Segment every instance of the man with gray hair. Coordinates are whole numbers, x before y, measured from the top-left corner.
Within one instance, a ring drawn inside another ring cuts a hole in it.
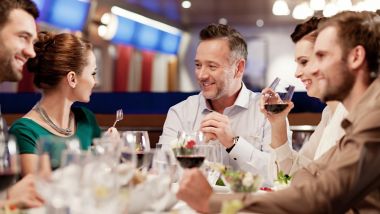
[[[201,30],[199,35],[200,39],[196,52],[195,60],[195,75],[201,90],[199,94],[190,97],[169,109],[159,143],[164,147],[176,138],[179,131],[192,132],[200,131],[204,133],[207,140],[211,140],[222,153],[223,163],[234,168],[261,174],[266,178],[271,177],[268,173],[269,155],[271,136],[271,128],[265,117],[260,111],[259,103],[260,99],[260,93],[255,93],[247,89],[242,80],[247,60],[247,44],[239,32],[227,25],[219,24],[211,24]],[[288,142],[291,142],[291,132],[288,131]],[[269,183],[272,179],[266,179]]]
[[[325,21],[319,28],[319,33],[314,48],[315,57],[313,74],[318,78],[324,101],[335,100],[342,101],[349,114],[342,122],[342,127],[345,131],[345,136],[333,147],[320,158],[309,165],[301,169],[295,174],[290,187],[276,192],[258,195],[245,194],[237,195],[222,195],[212,194],[212,190],[199,171],[194,169],[185,173],[177,196],[188,203],[193,208],[204,213],[220,211],[222,202],[233,198],[242,201],[244,210],[257,213],[380,213],[380,169],[380,79],[379,75],[380,41],[380,18],[376,13],[347,11],[338,14]]]

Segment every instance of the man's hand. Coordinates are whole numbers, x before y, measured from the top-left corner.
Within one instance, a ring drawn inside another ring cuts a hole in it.
[[[199,212],[205,213],[209,212],[209,201],[212,194],[212,189],[208,182],[200,170],[196,168],[191,168],[193,169],[185,170],[180,183],[179,190],[177,193],[177,198],[184,201],[191,207]]]
[[[43,205],[43,200],[38,194],[36,191],[35,186],[35,179],[33,175],[29,174],[10,188],[8,191],[8,199],[10,200],[7,200],[6,204],[12,205],[16,205],[17,207],[24,208],[29,208],[38,207]]]
[[[204,117],[201,123],[200,132],[201,130],[204,134],[205,132],[206,140],[213,140],[218,139],[223,146],[227,148],[230,148],[233,144],[233,139],[234,135],[231,128],[229,118],[226,116],[216,112],[212,112]]]

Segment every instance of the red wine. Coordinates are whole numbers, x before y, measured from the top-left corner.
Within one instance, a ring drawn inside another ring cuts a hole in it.
[[[0,191],[2,191],[6,189],[12,185],[16,180],[18,176],[17,174],[7,173],[3,173],[5,174],[0,173]]]
[[[176,157],[180,164],[182,168],[189,168],[200,167],[202,164],[205,158],[204,156],[180,156],[176,155],[178,156]]]
[[[265,104],[264,106],[266,110],[272,112],[276,114],[281,112],[288,107],[288,104],[284,103],[285,104]]]

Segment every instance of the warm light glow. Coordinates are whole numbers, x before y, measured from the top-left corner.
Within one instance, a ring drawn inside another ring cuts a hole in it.
[[[118,25],[118,21],[116,16],[114,14],[108,13],[106,13],[102,15],[101,21],[103,24],[98,27],[98,35],[104,39],[106,40],[110,40],[114,37],[117,30]],[[104,18],[105,17],[107,18]]]
[[[98,28],[98,35],[103,38],[107,33],[107,27],[104,25],[100,25]]]
[[[307,2],[303,2],[303,3],[296,5],[294,9],[292,14],[293,18],[303,20],[313,15],[314,15],[314,11],[310,8]]]
[[[326,5],[323,11],[323,15],[326,17],[330,17],[338,13],[338,9],[335,4],[331,3],[330,3]]]
[[[220,24],[222,24],[227,25],[228,21],[226,18],[220,18],[218,22]]]
[[[181,30],[161,22],[148,18],[139,14],[126,10],[116,6],[111,7],[111,12],[116,15],[132,20],[151,27],[164,31],[168,33],[176,35],[180,35],[181,34]]]
[[[187,9],[191,7],[191,2],[187,0],[182,1],[182,4],[181,4],[183,8]]]
[[[340,11],[351,10],[352,8],[352,4],[351,0],[337,0],[336,5],[338,9],[338,11]]]
[[[262,19],[258,19],[256,22],[256,26],[259,27],[263,27],[264,25],[264,21]]]
[[[106,13],[102,15],[101,19],[101,23],[107,25],[110,23],[111,19],[111,14],[110,13]]]
[[[324,8],[326,3],[325,0],[310,0],[310,8],[316,11],[323,10]]]
[[[289,15],[290,13],[289,7],[288,6],[285,0],[276,0],[274,4],[273,5],[272,12],[274,15],[281,16]]]

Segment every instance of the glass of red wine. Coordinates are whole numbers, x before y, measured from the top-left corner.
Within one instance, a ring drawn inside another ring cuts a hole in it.
[[[269,87],[270,90],[264,95],[268,97],[267,98],[264,107],[266,110],[275,114],[279,113],[286,109],[288,106],[288,101],[292,100],[293,93],[294,95],[295,86],[292,85],[284,81],[277,77],[271,84]]]
[[[13,137],[9,137],[9,138],[8,142],[5,138],[1,139],[0,146],[0,191],[2,191],[6,189],[15,183],[18,177],[20,172],[18,155],[18,151],[15,139]]]
[[[196,167],[197,168],[201,167],[211,147],[207,145],[194,144],[191,148],[183,147],[174,148],[173,151],[176,158],[179,164],[182,168],[187,169]]]

